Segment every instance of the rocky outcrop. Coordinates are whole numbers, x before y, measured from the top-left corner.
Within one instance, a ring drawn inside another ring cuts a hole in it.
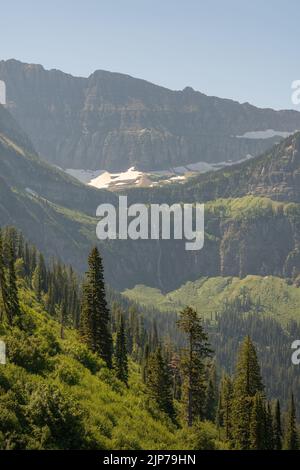
[[[123,170],[133,166],[143,169],[163,169],[199,161],[216,162],[240,159],[248,154],[258,155],[281,139],[277,136],[269,139],[237,138],[248,132],[271,129],[290,132],[300,128],[300,114],[295,111],[274,111],[270,109],[259,109],[246,103],[242,104],[229,100],[209,97],[190,88],[179,91],[172,91],[126,75],[101,71],[97,71],[87,78],[74,77],[56,70],[47,71],[40,65],[24,64],[14,60],[0,61],[0,79],[6,81],[8,107],[31,139],[40,155],[48,161],[64,168],[77,168]]]
[[[212,201],[219,198],[239,198],[247,195],[262,196],[278,201],[293,202],[300,203],[300,132],[297,132],[259,157],[247,161],[221,170],[200,175],[192,178],[184,184],[174,184],[168,187],[144,188],[131,189],[128,194],[130,203],[136,202],[169,203],[169,204],[180,201],[185,202],[201,202]]]

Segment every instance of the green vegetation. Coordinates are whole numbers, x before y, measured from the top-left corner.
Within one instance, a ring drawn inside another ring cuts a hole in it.
[[[103,279],[102,259],[96,247],[90,253],[88,270],[81,293],[80,284],[72,269],[55,262],[48,267],[39,251],[24,241],[21,235],[12,228],[7,228],[1,233],[0,268],[0,337],[7,345],[7,364],[0,367],[0,449],[198,449],[271,449],[284,447],[296,449],[298,445],[298,434],[295,403],[293,397],[283,424],[278,401],[275,405],[267,400],[255,346],[247,336],[238,354],[236,371],[233,377],[224,376],[220,386],[218,378],[218,354],[213,358],[209,340],[214,340],[209,323],[203,321],[193,308],[187,307],[180,312],[178,327],[182,339],[176,344],[164,336],[164,330],[158,332],[154,316],[152,324],[145,327],[140,311],[131,304],[128,310],[116,302],[108,309]],[[251,304],[245,292],[240,303],[231,304],[231,308],[250,308]]]
[[[214,277],[210,278],[204,277],[196,281],[187,283],[177,290],[164,294],[160,290],[139,285],[132,289],[128,289],[124,291],[124,295],[131,300],[135,301],[148,307],[153,306],[161,311],[174,311],[179,312],[185,305],[189,304],[199,312],[206,318],[213,318],[217,312],[222,312],[227,302],[231,302],[242,296],[242,293],[246,290],[253,306],[253,312],[258,303],[260,307],[260,312],[271,316],[284,324],[291,320],[299,320],[300,290],[296,285],[289,282],[285,279],[273,276],[257,276],[249,275],[242,279],[235,277]]]

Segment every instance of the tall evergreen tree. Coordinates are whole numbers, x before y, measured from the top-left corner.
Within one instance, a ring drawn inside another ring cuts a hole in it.
[[[274,439],[273,416],[271,406],[269,402],[268,401],[265,405],[264,416],[264,448],[267,450],[273,450],[275,445],[274,440]]]
[[[283,432],[282,434],[281,414],[280,404],[279,400],[276,400],[274,418],[273,424],[274,434],[274,450],[281,450],[282,448],[282,440]]]
[[[8,317],[9,313],[8,298],[8,293],[7,282],[5,273],[5,269],[3,253],[3,250],[2,235],[0,231],[0,290],[2,301],[3,308],[3,312],[1,310],[0,313],[0,319],[2,320],[3,317],[3,313]]]
[[[259,365],[255,348],[249,336],[247,336],[241,346],[238,357],[236,369],[236,373],[234,383],[232,412],[232,434],[234,446],[239,449],[249,449],[250,445],[250,425],[253,399],[258,392],[263,393],[264,387],[262,381]]]
[[[205,359],[210,356],[211,352],[208,342],[208,337],[204,330],[201,319],[193,308],[187,306],[180,314],[180,318],[178,322],[179,329],[186,334],[188,346],[182,350],[182,355],[181,362],[184,379],[184,394],[186,407],[187,421],[188,427],[192,426],[194,419],[197,418],[204,419],[206,381],[205,372]]]
[[[160,409],[174,419],[175,413],[172,394],[172,379],[169,367],[168,367],[167,363],[162,354],[161,347],[158,347],[156,351],[151,353],[149,357],[147,370],[146,383],[148,389],[148,393],[151,398],[156,401]]]
[[[20,309],[18,292],[16,276],[15,271],[15,258],[14,245],[12,241],[9,246],[8,261],[8,282],[7,289],[8,311],[8,320],[11,325],[14,320],[18,319],[20,315]]]
[[[214,361],[209,368],[205,402],[204,417],[208,420],[214,422],[216,418],[216,414],[218,402],[217,378],[216,365]]]
[[[230,440],[232,436],[232,411],[233,389],[233,384],[231,379],[229,375],[224,374],[221,381],[219,396],[217,415],[217,423],[218,427],[223,427],[225,431],[225,439]]]
[[[102,260],[98,248],[94,247],[91,252],[88,259],[89,269],[87,273],[83,289],[83,295],[81,315],[81,331],[82,337],[91,350],[98,353],[105,361],[108,367],[112,367],[112,338],[110,328],[110,315],[106,300]]]
[[[265,448],[265,410],[263,398],[261,394],[258,391],[253,399],[253,403],[251,411],[250,424],[250,449],[255,450],[261,450]]]
[[[41,300],[42,286],[41,272],[40,269],[39,265],[37,265],[33,273],[32,278],[32,287],[35,293],[38,300],[39,301]]]
[[[296,408],[293,393],[292,393],[289,405],[287,419],[287,423],[285,435],[285,449],[288,450],[299,450],[299,438],[297,429],[296,416]]]
[[[128,383],[128,363],[126,343],[126,336],[124,320],[124,315],[121,313],[120,315],[118,328],[117,329],[116,341],[115,350],[115,363],[116,373],[117,377],[127,385]]]

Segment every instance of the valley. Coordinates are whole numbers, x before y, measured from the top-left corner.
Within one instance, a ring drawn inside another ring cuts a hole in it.
[[[263,456],[255,451],[273,451],[277,464],[284,451],[300,450],[300,115],[297,58],[299,3],[288,9],[281,0],[196,2],[71,2],[16,2],[12,0],[1,5],[0,110],[0,461],[40,459],[39,466],[62,455],[52,451],[68,451],[79,466],[119,465],[136,467],[146,463],[156,466],[173,463],[211,465],[214,457],[232,463],[237,451],[246,451],[246,460]],[[21,450],[46,451],[21,454]]]

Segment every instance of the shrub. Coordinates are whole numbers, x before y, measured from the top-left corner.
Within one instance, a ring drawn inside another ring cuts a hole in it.
[[[62,382],[68,385],[72,386],[78,384],[80,380],[80,373],[76,364],[71,363],[67,358],[61,358],[55,368],[55,376]]]
[[[35,373],[39,373],[45,370],[49,370],[51,367],[51,363],[50,358],[54,353],[51,335],[48,336],[39,334],[37,335],[29,335],[22,331],[16,328],[14,328],[5,338],[7,346],[7,354],[9,361],[21,367],[23,367],[28,371]]]
[[[94,353],[88,349],[86,345],[79,343],[70,343],[65,346],[67,354],[68,354],[75,359],[92,372],[92,374],[96,374],[99,371],[106,366],[105,362]]]
[[[25,412],[28,421],[35,434],[35,439],[43,437],[43,448],[74,449],[85,448],[85,431],[83,423],[83,412],[77,402],[69,395],[61,391],[56,385],[40,384],[33,392],[31,396]]]

